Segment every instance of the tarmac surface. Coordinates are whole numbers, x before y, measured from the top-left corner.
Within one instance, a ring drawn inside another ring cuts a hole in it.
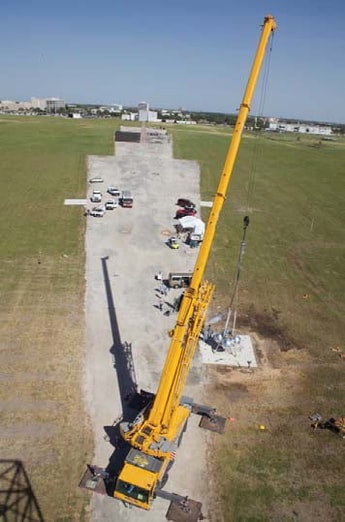
[[[193,269],[198,251],[181,243],[179,250],[172,250],[166,244],[168,237],[174,234],[174,219],[177,197],[186,197],[198,203],[200,199],[199,188],[199,168],[196,162],[172,159],[172,143],[116,143],[116,156],[90,156],[88,162],[88,178],[102,176],[104,183],[88,185],[89,196],[95,187],[103,192],[102,203],[111,198],[104,197],[108,185],[118,186],[119,190],[130,190],[134,198],[134,208],[118,208],[106,212],[103,218],[87,216],[86,247],[86,288],[85,307],[86,329],[85,396],[95,438],[94,464],[105,468],[116,450],[112,432],[114,422],[121,416],[127,395],[135,388],[156,392],[170,342],[168,332],[174,325],[177,314],[163,315],[166,310],[172,311],[171,303],[181,294],[181,290],[171,290],[163,298],[163,311],[159,310],[159,284],[154,277],[160,270],[166,277],[170,271],[188,271]],[[172,469],[165,490],[203,502],[203,513],[207,513],[207,487],[206,448],[207,434],[197,426],[201,418],[192,415]],[[92,521],[164,521],[169,505],[168,501],[156,498],[149,512],[135,508],[125,507],[123,503],[106,496],[90,493]],[[203,368],[200,356],[196,353],[184,393],[197,401],[206,402],[203,397]]]

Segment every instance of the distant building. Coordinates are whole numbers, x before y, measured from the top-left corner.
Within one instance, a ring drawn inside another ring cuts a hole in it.
[[[33,108],[37,108],[42,110],[46,110],[47,101],[46,98],[43,98],[31,97],[31,107]]]
[[[118,104],[110,104],[112,105],[107,105],[101,106],[97,109],[96,110],[100,112],[106,112],[110,114],[119,114],[122,112],[123,108],[123,106]]]
[[[31,106],[31,102],[20,102],[12,100],[4,100],[0,102],[0,109],[5,112],[15,112],[19,111],[22,112],[28,110],[30,110]]]
[[[144,122],[154,122],[158,121],[158,113],[155,111],[153,111],[139,110],[139,121]]]
[[[307,124],[309,123],[290,122],[286,122],[282,120],[275,118],[270,118],[268,130],[278,132],[289,132],[305,134],[322,135],[326,135],[328,136],[332,134],[332,130],[331,126],[321,125],[313,123]]]
[[[46,111],[49,113],[54,113],[58,111],[60,109],[64,109],[65,107],[65,101],[58,98],[50,98],[46,100]]]
[[[130,113],[124,113],[121,115],[121,119],[125,121],[136,121],[138,118],[138,113],[128,112]]]
[[[139,101],[138,107],[138,111],[142,110],[147,111],[149,111],[150,108],[149,103],[148,103],[144,101],[140,102]]]
[[[119,104],[111,104],[109,110],[114,113],[118,113],[122,112],[123,108],[123,105]]]
[[[155,111],[151,111],[150,108],[149,103],[145,102],[140,102],[138,105],[138,120],[141,122],[155,122],[159,121],[158,118],[158,113]]]

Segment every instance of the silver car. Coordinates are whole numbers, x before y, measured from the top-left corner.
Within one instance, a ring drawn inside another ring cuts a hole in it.
[[[117,188],[111,185],[111,186],[108,187],[107,192],[111,195],[116,197],[120,197],[121,195],[121,191]]]
[[[105,202],[105,209],[108,210],[112,210],[118,207],[118,201],[117,201],[113,199]]]
[[[94,217],[103,217],[105,213],[105,208],[102,206],[98,207],[94,207],[89,211],[89,215],[93,216]]]

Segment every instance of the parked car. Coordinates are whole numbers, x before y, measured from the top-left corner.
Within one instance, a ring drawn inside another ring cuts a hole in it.
[[[113,186],[109,186],[107,190],[107,192],[111,195],[116,197],[120,197],[121,195],[121,191],[117,188]]]
[[[176,211],[175,219],[178,219],[187,216],[195,216],[196,214],[196,210],[193,208],[181,208]]]
[[[122,207],[132,208],[133,206],[133,197],[130,191],[128,190],[124,190],[120,199],[119,202]]]
[[[190,284],[192,277],[192,273],[169,273],[168,279],[168,283],[170,288],[179,288],[188,287]]]
[[[177,241],[176,237],[173,236],[169,238],[167,243],[170,248],[173,249],[179,249],[179,243]]]
[[[90,200],[94,203],[100,203],[102,200],[102,192],[98,190],[93,190]]]
[[[91,183],[100,183],[104,182],[104,179],[100,177],[96,177],[92,178],[88,181]]]
[[[89,211],[89,215],[93,216],[94,217],[103,217],[105,213],[105,208],[102,206],[98,206],[100,207],[94,207]]]
[[[179,198],[176,204],[179,206],[184,207],[188,207],[195,208],[195,204],[190,200],[185,198]]]
[[[105,202],[105,209],[108,210],[112,210],[118,207],[118,201],[114,200],[109,200]]]

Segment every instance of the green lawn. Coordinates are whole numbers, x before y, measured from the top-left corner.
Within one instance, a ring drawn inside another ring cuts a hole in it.
[[[279,324],[286,329],[296,343],[305,345],[317,355],[321,357],[325,346],[344,343],[345,283],[343,272],[345,257],[345,207],[343,199],[344,187],[345,139],[340,139],[336,142],[324,142],[318,147],[319,140],[311,136],[302,137],[297,141],[296,136],[265,135],[261,137],[244,136],[230,185],[228,198],[223,207],[208,268],[209,276],[215,281],[219,297],[223,297],[225,290],[234,278],[242,232],[242,221],[247,212],[250,217],[250,225],[247,232],[247,244],[241,283],[245,291],[241,298],[241,309],[245,310],[252,305],[260,313],[274,309],[280,312]],[[185,129],[174,132],[175,149],[177,157],[200,160],[202,175],[201,190],[203,199],[211,199],[216,189],[229,142],[229,137]],[[207,220],[208,210],[204,208],[202,215]],[[303,294],[308,294],[308,300],[303,299]]]
[[[88,496],[77,489],[86,462],[93,458],[93,438],[85,411],[82,385],[84,349],[84,242],[85,220],[82,207],[64,207],[64,198],[86,197],[86,155],[91,154],[113,154],[113,133],[119,123],[114,121],[78,121],[55,118],[29,118],[1,117],[0,122],[0,140],[2,145],[0,159],[0,187],[2,195],[2,204],[0,208],[0,276],[1,396],[2,406],[0,414],[1,427],[0,450],[2,458],[22,460],[46,521],[61,521],[84,520],[87,515],[85,509]]]
[[[229,424],[223,438],[214,440],[216,457],[212,467],[216,483],[213,496],[221,502],[209,520],[242,521],[297,520],[345,520],[345,507],[339,492],[344,490],[345,482],[343,472],[345,462],[343,440],[328,432],[313,432],[309,426],[308,415],[318,411],[326,417],[345,413],[345,362],[330,348],[339,347],[345,352],[345,217],[344,194],[345,141],[342,137],[335,142],[326,142],[312,136],[299,137],[263,134],[257,137],[248,134],[243,137],[229,192],[219,223],[208,268],[208,275],[216,284],[217,303],[227,304],[232,290],[242,232],[242,218],[248,213],[251,221],[247,234],[247,243],[241,279],[239,303],[239,326],[278,341],[282,351],[272,345],[268,351],[266,367],[253,374],[239,376],[245,391],[237,402],[236,375],[229,373],[227,379],[220,374],[223,384],[215,395],[219,410],[230,414],[237,421]],[[202,173],[201,190],[203,199],[210,199],[215,192],[229,141],[229,136],[178,128],[174,133],[176,157],[200,160]],[[256,428],[262,423],[267,427],[263,433]],[[204,209],[201,214],[207,220],[208,210]]]
[[[47,255],[57,255],[63,253],[74,254],[79,251],[82,238],[80,234],[80,212],[74,208],[63,207],[64,199],[70,197],[85,197],[85,168],[86,154],[111,154],[113,150],[112,135],[115,126],[113,121],[92,121],[68,120],[57,118],[10,118],[0,120],[0,138],[2,143],[0,189],[4,197],[1,209],[0,233],[3,240],[0,247],[0,257],[13,258],[19,256],[35,256],[40,249]]]

